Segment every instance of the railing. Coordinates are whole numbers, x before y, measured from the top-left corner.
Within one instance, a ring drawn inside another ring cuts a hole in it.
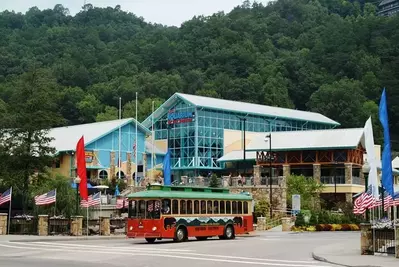
[[[60,218],[50,218],[48,222],[48,234],[51,235],[69,235],[70,233],[71,221],[70,219]]]
[[[10,234],[23,235],[37,235],[38,233],[38,218],[35,218],[31,216],[20,216],[22,217],[17,216],[19,217],[14,217],[10,219]]]
[[[395,233],[393,229],[373,229],[374,233],[373,234],[373,243],[374,253],[393,254],[395,254]]]
[[[352,179],[352,184],[361,185],[363,185],[361,178],[356,176],[353,176]]]
[[[89,219],[87,223],[87,221],[85,217],[83,220],[82,227],[82,231],[83,235],[87,235],[87,228],[89,232],[88,234],[91,235],[99,235],[100,233],[100,220],[98,219]]]
[[[116,235],[120,234],[121,235],[126,234],[126,219],[124,218],[111,218],[110,221],[110,228],[111,234],[115,234]]]
[[[345,176],[321,176],[320,181],[323,184],[345,184]]]

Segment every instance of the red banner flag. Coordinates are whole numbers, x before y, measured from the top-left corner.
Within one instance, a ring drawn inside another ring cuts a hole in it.
[[[87,178],[86,169],[85,151],[84,144],[84,137],[82,136],[80,140],[78,142],[76,148],[76,157],[77,171],[77,175],[81,180],[79,185],[80,195],[83,200],[88,200]]]

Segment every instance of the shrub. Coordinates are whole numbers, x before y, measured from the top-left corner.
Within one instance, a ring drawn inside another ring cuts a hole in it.
[[[333,228],[331,224],[325,224],[323,228],[323,231],[331,231]]]
[[[318,223],[321,224],[326,224],[330,223],[329,213],[326,211],[323,210],[319,213],[318,218]]]
[[[313,226],[318,224],[318,214],[314,212],[312,212],[311,215],[309,222],[309,225],[313,225]]]
[[[295,221],[295,225],[296,227],[305,226],[306,224],[304,219],[304,215],[300,212],[297,216]]]
[[[359,231],[360,229],[360,227],[356,224],[351,224],[349,225],[352,231]]]
[[[315,226],[316,230],[317,231],[324,231],[324,224],[318,224]]]
[[[316,227],[314,226],[310,226],[306,228],[306,232],[307,231],[313,232],[316,231]]]
[[[334,224],[330,225],[332,226],[332,231],[341,231],[342,228],[340,224]]]
[[[341,226],[341,230],[344,231],[351,231],[351,228],[349,224],[342,224]]]

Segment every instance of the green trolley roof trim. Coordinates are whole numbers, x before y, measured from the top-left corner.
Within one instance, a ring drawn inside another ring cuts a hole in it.
[[[237,193],[230,193],[228,189],[220,188],[198,187],[172,186],[153,185],[155,184],[147,186],[147,190],[134,193],[130,194],[127,196],[129,199],[140,198],[145,198],[149,199],[160,198],[183,199],[206,199],[229,200],[234,200],[249,201],[253,199],[251,195],[247,192]]]

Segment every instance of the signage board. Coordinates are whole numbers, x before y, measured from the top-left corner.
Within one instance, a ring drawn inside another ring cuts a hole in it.
[[[174,124],[185,123],[194,121],[195,117],[195,113],[193,112],[175,112],[175,110],[171,110],[168,112],[167,119],[167,124]]]
[[[292,196],[292,211],[294,214],[298,214],[300,212],[301,208],[301,196],[297,194],[293,195]]]
[[[94,152],[92,151],[85,151],[85,157],[86,163],[92,163],[94,156]]]

